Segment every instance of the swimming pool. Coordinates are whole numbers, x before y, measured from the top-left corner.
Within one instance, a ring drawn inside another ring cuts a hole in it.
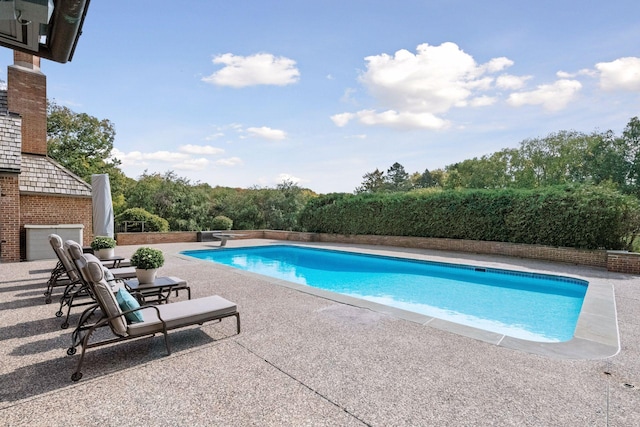
[[[259,274],[318,288],[489,331],[525,340],[543,342],[569,341],[573,336],[589,282],[572,278],[471,266],[412,260],[331,250],[285,245],[266,246],[189,251],[181,252],[189,256],[226,265]]]

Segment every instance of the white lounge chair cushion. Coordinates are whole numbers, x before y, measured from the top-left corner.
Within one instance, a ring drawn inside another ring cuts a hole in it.
[[[177,302],[155,306],[159,310],[161,318],[165,321],[168,330],[192,324],[197,324],[237,313],[237,305],[219,296],[212,296]],[[134,336],[158,332],[162,330],[162,325],[154,308],[146,308],[142,310],[145,321],[128,325],[128,334]]]
[[[102,308],[105,312],[104,314],[109,317],[115,317],[109,321],[112,328],[115,333],[121,336],[125,336],[127,332],[127,325],[124,316],[119,316],[122,312],[119,306],[111,286],[104,280],[104,276],[103,267],[98,258],[91,254],[83,254],[77,262],[87,280],[91,283],[96,299],[98,299]]]
[[[78,261],[84,254],[83,250],[79,243],[72,240],[67,240],[64,245],[70,256],[74,261]],[[117,279],[125,279],[135,277],[135,268],[131,267],[123,267],[117,268],[109,269],[109,272]],[[89,281],[88,277],[84,277],[85,281]]]
[[[83,250],[79,243],[76,242],[72,240],[66,240],[65,242],[65,246],[69,253],[71,258],[74,260],[77,260],[82,257],[83,253]]]
[[[48,236],[50,244],[52,247],[58,258],[63,265],[67,274],[72,281],[78,281],[80,278],[75,266],[64,250],[64,247],[62,239],[58,234],[52,234]]]

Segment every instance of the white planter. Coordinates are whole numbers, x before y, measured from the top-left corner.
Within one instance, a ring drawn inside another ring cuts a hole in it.
[[[136,268],[136,276],[138,280],[139,284],[143,284],[154,283],[157,273],[158,269],[142,269]]]
[[[94,251],[96,256],[100,259],[103,260],[107,260],[112,258],[115,257],[115,248],[108,248],[104,249],[99,249]]]

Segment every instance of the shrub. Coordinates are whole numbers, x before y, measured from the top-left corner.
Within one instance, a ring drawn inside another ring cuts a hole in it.
[[[147,247],[141,247],[136,250],[131,258],[131,264],[136,267],[142,269],[155,269],[161,267],[164,263],[164,257],[162,251],[153,248]]]
[[[562,186],[530,190],[455,190],[432,193],[332,194],[321,196],[308,202],[299,217],[300,225],[308,231],[326,233],[388,235],[496,241],[593,249],[623,249],[629,246],[629,236],[637,235],[640,227],[638,200],[607,187],[587,186]]]
[[[93,250],[107,249],[116,248],[116,240],[110,237],[106,236],[95,236],[90,245]]]
[[[164,232],[169,231],[169,226],[168,221],[141,208],[130,208],[115,217],[115,221],[119,228],[122,228],[125,221],[136,222],[144,222],[144,232]],[[136,231],[143,231],[141,229]]]
[[[212,221],[211,222],[211,226],[213,230],[231,230],[233,225],[233,221],[229,218],[225,216],[221,215],[214,217]]]

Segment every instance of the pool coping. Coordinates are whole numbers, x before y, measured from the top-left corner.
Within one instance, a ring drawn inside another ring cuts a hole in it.
[[[561,274],[561,276],[583,280],[589,282],[573,338],[567,341],[554,343],[530,341],[480,329],[378,303],[255,273],[220,264],[215,264],[221,268],[278,285],[340,303],[371,310],[405,320],[481,341],[501,347],[558,359],[602,359],[614,356],[620,352],[620,343],[614,290],[613,285],[596,277],[584,277],[573,273]],[[392,255],[383,248],[327,245],[323,244],[281,243],[264,243],[258,246],[280,245],[313,248],[319,248],[413,260],[432,261],[428,256],[411,251],[401,252],[396,247]],[[507,268],[497,267],[476,260],[472,265],[465,262],[445,261],[450,264],[467,265],[493,268],[501,270],[514,271]],[[181,253],[181,257],[202,262],[210,263]],[[549,275],[549,273],[526,269],[529,273]]]

